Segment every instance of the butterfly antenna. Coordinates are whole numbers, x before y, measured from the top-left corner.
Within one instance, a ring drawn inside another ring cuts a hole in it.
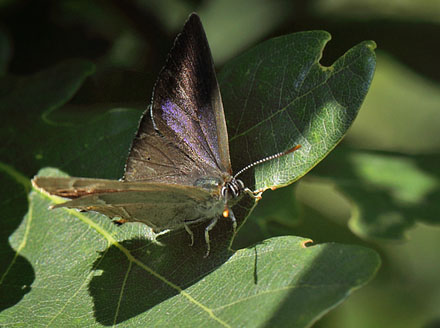
[[[262,159],[248,165],[242,169],[237,173],[234,175],[234,179],[245,171],[255,166],[265,162],[271,160],[284,156],[293,152],[301,148],[301,145],[297,145],[292,148],[286,151],[275,154]]]

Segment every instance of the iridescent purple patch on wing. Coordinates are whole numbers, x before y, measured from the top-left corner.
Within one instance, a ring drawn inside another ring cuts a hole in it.
[[[161,107],[162,111],[162,118],[181,140],[191,148],[199,159],[203,161],[208,165],[218,169],[218,161],[219,155],[216,130],[216,126],[213,114],[209,115],[197,117],[195,113],[190,110],[181,108],[171,101],[167,100]],[[205,113],[209,113],[209,111],[204,111]]]
[[[213,111],[206,108],[201,108],[198,113],[198,119],[201,124],[199,124],[205,139],[208,144],[211,151],[212,152],[217,163],[217,168],[226,169],[221,166],[220,157],[221,159],[219,148],[220,145],[218,140],[217,129],[215,118]]]

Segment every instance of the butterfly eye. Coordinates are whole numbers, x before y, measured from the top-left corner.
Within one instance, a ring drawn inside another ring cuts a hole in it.
[[[221,197],[224,199],[228,198],[227,197],[228,184],[225,184],[221,189]]]
[[[229,186],[230,191],[234,198],[238,197],[240,193],[240,191],[239,187],[235,182],[234,180]]]

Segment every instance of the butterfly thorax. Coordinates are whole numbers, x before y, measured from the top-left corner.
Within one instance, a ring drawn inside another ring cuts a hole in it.
[[[244,183],[240,180],[229,175],[222,178],[208,177],[204,177],[200,178],[195,181],[194,186],[200,187],[210,191],[218,195],[220,199],[226,202],[232,199],[239,197],[244,189]]]
[[[209,191],[214,196],[211,201],[200,205],[197,210],[201,214],[208,218],[213,218],[216,220],[219,214],[226,218],[232,218],[236,228],[235,217],[230,207],[236,203],[245,188],[242,181],[233,177],[229,174],[224,174],[223,178],[205,177],[197,179],[193,186],[195,186],[203,188]]]

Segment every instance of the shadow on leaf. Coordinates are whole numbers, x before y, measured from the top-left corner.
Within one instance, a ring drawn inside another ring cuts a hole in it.
[[[31,265],[27,259],[18,254],[18,247],[25,242],[25,225],[18,231],[16,231],[23,219],[24,213],[28,213],[27,190],[9,175],[5,175],[2,181],[0,193],[1,196],[3,213],[1,222],[2,226],[0,237],[0,249],[2,254],[0,264],[0,293],[2,296],[0,299],[0,312],[18,303],[25,295],[31,291],[31,286],[35,278],[35,273]],[[15,231],[17,232],[10,239],[9,236]],[[29,217],[27,217],[26,224],[29,224]],[[10,243],[14,244],[14,250],[11,246]]]
[[[98,322],[104,325],[114,325],[125,321],[147,311],[179,294],[187,288],[193,285],[218,268],[235,253],[227,248],[233,233],[231,222],[227,220],[220,220],[211,233],[211,251],[209,256],[205,258],[207,248],[204,238],[205,222],[191,228],[194,234],[194,245],[189,247],[190,237],[185,230],[174,231],[159,237],[160,243],[153,243],[149,240],[137,238],[124,241],[117,245],[113,245],[106,249],[96,261],[93,266],[96,273],[89,285],[89,294],[93,297],[95,318]]]

